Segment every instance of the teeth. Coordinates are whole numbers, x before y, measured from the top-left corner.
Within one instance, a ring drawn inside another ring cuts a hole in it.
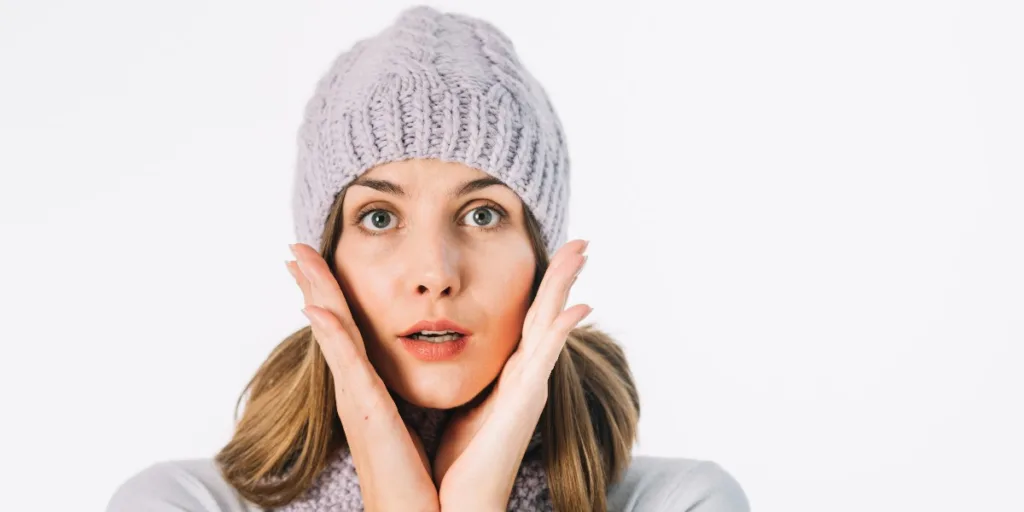
[[[436,335],[427,335],[420,333],[415,333],[409,336],[409,337],[413,339],[438,343],[454,341],[462,337],[462,335],[457,333]],[[430,331],[422,331],[425,332],[432,332]]]

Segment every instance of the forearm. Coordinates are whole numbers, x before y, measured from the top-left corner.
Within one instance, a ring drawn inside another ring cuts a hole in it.
[[[546,400],[546,395],[539,397],[520,396],[523,406],[492,411],[493,421],[489,421],[478,431],[455,464],[474,465],[474,467],[461,467],[458,472],[461,478],[458,482],[443,481],[439,497],[441,510],[453,512],[464,510],[487,510],[504,511],[526,450],[532,437]],[[503,449],[493,449],[499,446]]]
[[[358,478],[365,509],[369,512],[393,511],[435,512],[440,509],[437,492],[427,471],[420,465],[417,472],[408,466],[408,461],[417,461],[421,459],[410,440],[394,441],[398,434],[408,435],[405,431],[385,433],[381,431],[373,432],[372,426],[351,437],[346,429],[346,435]]]
[[[339,406],[339,415],[358,478],[365,509],[369,512],[390,511],[437,512],[440,508],[437,493],[427,468],[421,465],[411,469],[408,461],[422,461],[421,456],[393,402],[377,403],[363,403],[357,393],[342,393],[346,398]],[[365,375],[356,370],[342,386],[356,384],[355,379],[373,379],[376,375]],[[352,390],[359,389],[359,385],[353,385]]]

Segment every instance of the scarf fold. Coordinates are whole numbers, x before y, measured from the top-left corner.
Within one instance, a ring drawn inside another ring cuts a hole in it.
[[[283,507],[272,509],[277,512],[363,512],[364,506],[354,463],[350,452],[345,446],[330,457],[327,465],[314,481],[313,485],[297,498]],[[553,508],[541,448],[541,435],[538,427],[531,439],[513,485],[507,508],[508,512],[528,511],[551,512]],[[417,407],[400,400],[395,400],[401,415],[422,440],[428,460],[433,460],[444,427],[450,415],[450,411]]]

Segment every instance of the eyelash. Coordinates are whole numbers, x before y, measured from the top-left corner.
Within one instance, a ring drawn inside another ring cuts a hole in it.
[[[503,227],[508,220],[508,215],[505,210],[495,203],[489,201],[464,212],[459,216],[460,220],[465,214],[480,208],[489,208],[495,212],[499,218],[497,223],[493,226],[488,227],[476,226],[470,226],[485,231],[492,231]],[[371,236],[380,236],[391,230],[376,231],[367,229],[362,227],[362,223],[364,218],[373,213],[380,211],[385,211],[392,215],[396,214],[387,208],[369,207],[359,211],[352,223],[364,232]]]

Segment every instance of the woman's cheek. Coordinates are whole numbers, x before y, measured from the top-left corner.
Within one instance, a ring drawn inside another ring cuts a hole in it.
[[[362,319],[362,327],[369,328],[375,332],[388,326],[387,318],[380,317],[392,309],[388,306],[396,299],[394,295],[396,278],[394,266],[380,263],[365,263],[360,260],[349,259],[340,267],[343,268],[342,277],[345,281],[345,295],[348,299],[350,310]]]
[[[495,290],[501,290],[495,298],[496,305],[492,311],[500,311],[500,324],[503,332],[508,334],[514,344],[518,339],[529,304],[528,300],[533,278],[534,264],[531,259],[521,258],[506,266],[505,270],[491,274],[495,280],[490,287]],[[528,256],[532,258],[532,253]]]

